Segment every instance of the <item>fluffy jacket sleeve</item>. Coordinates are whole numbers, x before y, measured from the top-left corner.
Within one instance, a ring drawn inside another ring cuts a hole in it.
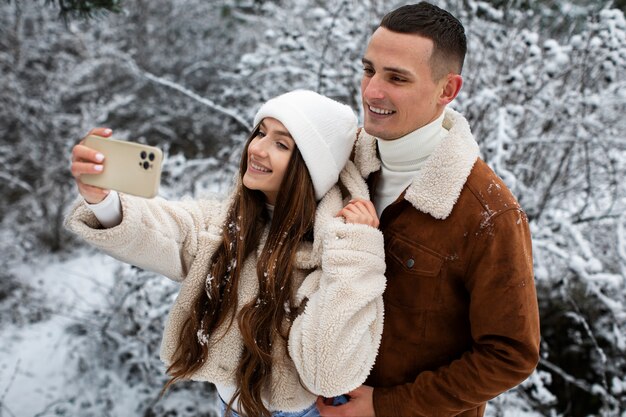
[[[194,201],[170,202],[161,198],[147,199],[120,194],[123,218],[120,224],[111,228],[103,228],[81,197],[74,205],[65,220],[65,227],[87,242],[119,260],[159,273],[177,281],[183,281],[198,250],[199,235],[210,228],[207,219],[220,212],[221,204],[215,201]]]
[[[374,363],[381,339],[384,313],[382,295],[386,285],[384,255],[384,245],[382,233],[377,229],[362,224],[345,224],[337,220],[325,235],[322,246],[322,266],[307,277],[297,294],[297,298],[307,298],[304,310],[294,321],[290,333],[288,346],[290,355],[305,387],[314,394],[328,397],[340,395],[355,389],[365,381]]]

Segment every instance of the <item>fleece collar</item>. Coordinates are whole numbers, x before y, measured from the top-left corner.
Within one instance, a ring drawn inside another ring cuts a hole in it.
[[[344,223],[344,219],[335,215],[344,207],[345,203],[341,187],[347,192],[346,200],[353,198],[361,198],[369,200],[369,192],[366,184],[356,167],[352,161],[348,162],[339,175],[339,183],[333,186],[318,203],[315,216],[314,233],[313,231],[314,239],[312,243],[308,242],[303,243],[297,251],[296,256],[295,265],[300,269],[311,269],[319,267],[321,264],[322,250],[324,239],[326,239],[329,231],[335,230],[340,225]],[[261,240],[260,248],[263,246],[266,236],[264,235]]]
[[[438,219],[444,219],[449,216],[471,171],[474,164],[479,156],[479,148],[471,133],[467,120],[459,113],[447,107],[442,127],[448,130],[448,133],[426,161],[423,167],[413,179],[405,193],[404,198],[418,210],[431,215]],[[377,155],[376,138],[366,133],[362,128],[355,146],[354,161],[364,179],[372,173],[381,169],[381,163]]]

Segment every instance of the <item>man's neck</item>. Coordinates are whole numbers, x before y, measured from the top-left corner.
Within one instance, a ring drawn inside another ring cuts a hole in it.
[[[432,122],[400,138],[391,141],[377,140],[378,147],[382,164],[381,174],[372,198],[378,215],[381,216],[384,209],[399,197],[402,192],[409,186],[426,161],[448,132],[442,126],[444,116],[443,114]]]
[[[444,116],[443,112],[439,117],[430,123],[400,138],[392,140],[387,140],[377,139],[378,147],[383,167],[390,171],[403,172],[419,170],[424,161],[429,157],[445,135],[446,131],[442,125]]]

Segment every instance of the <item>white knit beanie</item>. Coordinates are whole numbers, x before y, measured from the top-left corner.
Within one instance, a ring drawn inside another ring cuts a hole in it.
[[[326,193],[338,180],[339,174],[347,162],[356,139],[357,119],[351,108],[345,105],[312,91],[304,90],[295,90],[276,97],[263,104],[255,116],[254,121],[255,127],[263,118],[270,117],[279,120],[286,128],[294,139],[307,167],[312,180],[317,201],[321,199]]]

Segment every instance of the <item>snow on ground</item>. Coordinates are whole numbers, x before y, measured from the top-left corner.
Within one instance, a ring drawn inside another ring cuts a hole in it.
[[[81,320],[84,312],[104,302],[107,289],[113,282],[113,272],[119,263],[108,256],[81,249],[70,256],[64,253],[63,258],[51,255],[38,258],[13,270],[19,280],[45,294],[48,306],[52,311],[50,318],[40,322],[20,327],[10,324],[0,330],[0,394],[0,416],[34,416],[42,412],[54,402],[69,395],[64,389],[75,372],[74,364],[68,364],[68,339],[74,337],[65,331],[67,326]]]
[[[59,412],[70,398],[78,396],[82,401],[95,402],[93,387],[78,387],[74,381],[77,366],[71,354],[71,338],[77,337],[65,331],[69,325],[84,322],[86,314],[99,306],[105,306],[107,292],[113,283],[114,272],[121,264],[112,258],[99,252],[85,248],[74,252],[70,255],[55,256],[51,255],[35,259],[12,270],[19,280],[46,295],[45,302],[53,312],[49,318],[40,322],[20,327],[10,324],[0,330],[0,417],[42,417],[56,415],[73,415]],[[536,413],[526,410],[522,399],[510,391],[491,402],[487,409],[486,417],[542,417]],[[127,416],[137,405],[135,399],[136,394],[126,384],[115,384],[119,389],[113,409],[108,409],[112,416]],[[176,402],[175,409],[182,410],[189,406],[193,410],[212,410],[206,403],[197,404],[198,398],[184,392],[174,396],[166,396],[163,403]],[[112,381],[118,380],[116,375],[109,375]]]

